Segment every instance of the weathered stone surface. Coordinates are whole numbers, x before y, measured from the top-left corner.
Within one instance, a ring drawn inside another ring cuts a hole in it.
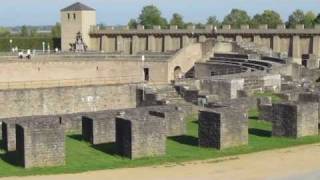
[[[281,136],[297,138],[305,136],[318,135],[318,103],[292,102],[284,102],[282,103],[273,104],[273,115],[274,119],[273,124],[273,128],[272,132],[273,136]]]
[[[29,121],[19,122],[16,126],[16,130],[17,158],[20,164],[26,168],[39,167],[54,166],[65,165],[65,140],[64,129],[62,125],[59,118],[55,117],[36,117],[37,121]]]
[[[257,100],[257,106],[259,110],[260,108],[260,106],[263,105],[271,105],[272,103],[272,98],[270,97],[258,97]]]
[[[207,147],[221,149],[248,144],[248,120],[247,115],[240,111],[236,110],[232,108],[219,108],[215,109],[211,109],[201,110],[199,116],[199,145],[202,147]]]
[[[319,108],[318,113],[318,122],[320,122],[320,94],[318,93],[300,93],[298,99],[298,101],[303,102],[312,102],[317,103]]]
[[[259,120],[263,120],[271,122],[274,120],[273,113],[273,108],[272,104],[262,104],[264,105],[260,105],[259,108]]]
[[[150,108],[149,114],[151,115],[160,117],[165,119],[166,127],[166,131],[167,136],[178,136],[186,134],[186,126],[185,113],[181,108],[174,106],[161,106],[163,107],[154,108]]]
[[[84,139],[90,142],[95,145],[100,144],[106,143],[115,142],[115,119],[119,112],[115,111],[103,111],[105,112],[90,113],[82,117],[82,134]]]
[[[166,125],[164,119],[154,116],[148,116],[140,117],[129,115],[124,116],[116,118],[116,143],[119,154],[127,157],[133,159],[145,157],[154,156],[164,155],[166,150]]]
[[[16,149],[16,132],[15,123],[15,119],[4,119],[2,123],[2,146],[5,150],[10,152],[11,151],[15,151]]]
[[[231,99],[229,100],[217,102],[211,103],[208,104],[209,109],[210,108],[229,107],[233,107],[232,108],[241,110],[241,111],[246,113],[248,110],[252,109],[257,108],[257,98],[255,97],[245,97],[243,98]]]

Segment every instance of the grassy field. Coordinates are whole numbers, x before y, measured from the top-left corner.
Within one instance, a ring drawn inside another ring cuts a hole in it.
[[[69,173],[82,172],[92,170],[108,169],[128,167],[146,166],[149,165],[162,164],[167,162],[178,163],[191,160],[201,160],[240,154],[255,152],[259,151],[286,147],[320,142],[320,136],[312,137],[307,137],[299,139],[279,138],[271,137],[271,124],[266,122],[257,120],[257,111],[253,110],[250,113],[249,145],[220,151],[212,149],[199,148],[197,145],[197,129],[198,127],[196,117],[190,117],[188,120],[188,134],[184,136],[171,138],[167,139],[167,152],[166,156],[160,157],[131,160],[120,157],[115,153],[115,148],[114,144],[106,144],[97,146],[93,146],[81,140],[81,136],[77,135],[71,135],[66,138],[66,166],[59,167],[45,168],[24,169],[11,164],[14,159],[9,156],[4,155],[4,151],[0,151],[0,176],[16,176],[35,175],[46,174]]]

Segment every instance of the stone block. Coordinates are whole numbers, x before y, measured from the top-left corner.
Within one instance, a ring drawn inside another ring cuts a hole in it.
[[[306,136],[318,135],[318,103],[300,102],[284,102],[282,103],[273,104],[273,115],[274,119],[273,124],[273,128],[272,132],[273,136],[280,136],[297,138],[301,137]]]
[[[166,125],[164,119],[154,116],[146,116],[142,117],[125,115],[123,116],[118,116],[116,119],[116,144],[118,152],[121,155],[129,158],[134,159],[153,156],[157,156],[164,155],[166,151]]]
[[[270,97],[258,97],[257,100],[257,106],[259,110],[261,106],[264,105],[272,105],[272,98]]]
[[[82,117],[82,135],[84,139],[92,144],[96,145],[101,144],[115,142],[115,119],[119,112],[115,111],[106,111],[102,112],[90,113]]]
[[[185,117],[186,115],[181,108],[174,106],[161,106],[163,107],[159,107],[151,108],[149,112],[150,115],[160,117],[158,118],[163,118],[165,119],[166,127],[166,131],[167,137],[179,136],[187,134],[186,133],[186,122]]]
[[[307,102],[305,103],[309,102],[316,103],[318,104],[318,123],[320,123],[320,94],[318,93],[300,93],[298,99],[298,101],[303,102]]]
[[[199,145],[202,147],[215,148],[220,150],[222,149],[229,148],[237,146],[246,145],[248,144],[248,119],[246,114],[233,108],[227,107],[225,108],[211,109],[201,110],[199,116],[199,128],[198,132],[199,136]]]
[[[12,119],[4,119],[2,122],[2,128],[1,126],[2,132],[2,145],[1,145],[4,149],[5,150],[9,152],[17,150],[16,149],[16,135],[15,118],[10,118]]]
[[[272,122],[274,120],[273,113],[273,108],[272,104],[263,104],[259,106],[259,120],[264,120],[270,122]]]
[[[18,162],[26,168],[56,166],[65,165],[65,140],[64,129],[62,124],[60,124],[60,119],[57,117],[37,117],[37,121],[29,121],[19,122],[16,126],[16,142],[17,150],[16,148]]]

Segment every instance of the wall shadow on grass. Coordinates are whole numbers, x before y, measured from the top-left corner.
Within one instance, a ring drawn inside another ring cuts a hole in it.
[[[115,143],[103,143],[105,144],[94,145],[90,146],[93,148],[104,153],[112,155],[119,155],[118,151],[117,153],[117,148]]]
[[[263,137],[270,137],[272,136],[272,132],[270,131],[259,129],[254,128],[250,128],[249,130],[249,134],[258,136]]]
[[[198,146],[198,138],[191,136],[185,135],[180,136],[170,137],[168,138],[181,144],[183,144],[193,146]]]
[[[22,165],[18,158],[18,155],[16,151],[12,151],[14,152],[7,152],[4,154],[0,154],[0,159],[9,164],[16,166],[22,167]]]
[[[250,116],[249,119],[254,120],[259,120],[259,117],[255,116]]]
[[[80,134],[72,134],[74,135],[69,135],[67,136],[78,141],[86,141],[82,138],[84,137]]]
[[[192,123],[197,124],[199,124],[198,120],[194,121],[192,121]]]
[[[1,138],[0,143],[0,150],[4,150],[4,143],[3,145],[4,142]]]

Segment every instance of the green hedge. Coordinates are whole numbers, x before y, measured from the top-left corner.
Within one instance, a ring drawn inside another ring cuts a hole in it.
[[[15,47],[17,46],[20,49],[33,49],[42,50],[42,42],[50,43],[50,48],[52,49],[57,48],[61,49],[61,45],[60,38],[44,37],[6,37],[4,38],[0,38],[0,52],[9,51],[10,49],[10,38],[13,41],[12,46]]]

